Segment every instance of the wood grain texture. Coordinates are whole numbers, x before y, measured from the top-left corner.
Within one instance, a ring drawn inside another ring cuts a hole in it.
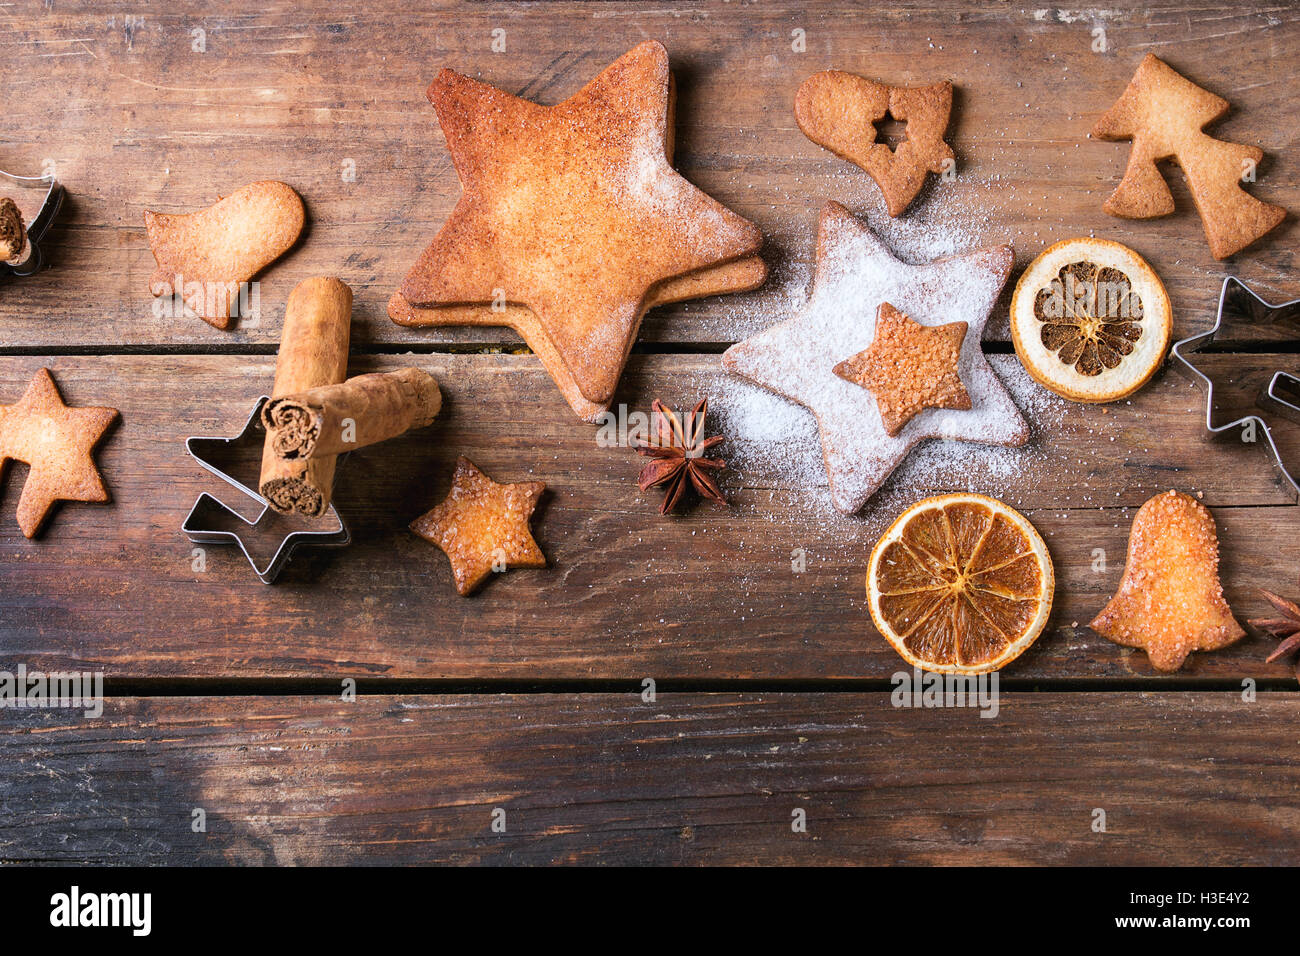
[[[550,696],[362,697],[355,703],[297,698],[114,699],[98,721],[49,711],[10,711],[1,732],[0,861],[279,864],[409,863],[504,864],[993,864],[1293,865],[1300,861],[1300,770],[1293,733],[1300,706],[1294,695],[1263,695],[1249,705],[1234,694],[1002,694],[998,716],[986,720],[970,709],[896,709],[886,695],[663,695],[649,704],[636,695]],[[791,831],[794,809],[806,813],[807,833]],[[195,808],[206,813],[206,833],[190,829]],[[506,832],[492,832],[492,813],[504,809]],[[1092,832],[1097,809],[1105,811],[1106,833]]]
[[[1028,513],[1049,541],[1057,571],[1057,605],[1051,627],[1006,676],[1160,680],[1141,653],[1119,648],[1085,629],[1118,583],[1134,507],[1168,486],[1203,496],[1219,522],[1228,600],[1242,619],[1266,610],[1254,586],[1294,592],[1296,511],[1263,447],[1202,441],[1198,391],[1171,373],[1118,409],[1072,405],[997,469],[981,471],[976,458],[935,459],[895,480],[860,516],[844,517],[830,509],[812,419],[796,448],[732,441],[719,449],[737,468],[724,479],[733,507],[702,505],[678,518],[657,515],[659,496],[635,488],[640,459],[627,447],[600,447],[597,430],[575,420],[532,355],[354,357],[352,375],[416,363],[442,383],[447,404],[433,427],[355,453],[339,467],[336,504],[353,528],[354,544],[343,552],[302,552],[275,587],[261,585],[236,550],[207,544],[202,572],[179,526],[201,490],[237,505],[237,494],[201,470],[183,449],[186,433],[234,435],[273,374],[273,358],[228,356],[1,358],[3,389],[19,391],[37,366],[50,363],[69,403],[105,403],[121,409],[123,423],[105,444],[99,460],[115,502],[110,506],[64,505],[41,540],[23,540],[11,516],[24,471],[16,467],[0,489],[0,644],[5,660],[40,665],[95,664],[115,677],[321,676],[508,678],[764,678],[887,677],[902,664],[869,624],[863,582],[868,552],[881,531],[904,507],[925,494],[967,488],[1000,496]],[[444,496],[458,454],[465,454],[498,481],[543,480],[549,487],[533,525],[551,568],[508,572],[469,600],[454,594],[445,556],[407,531],[407,523]],[[714,355],[634,357],[619,401],[645,413],[654,394],[679,407],[706,393],[736,401]],[[1273,641],[1253,637],[1223,652],[1195,656],[1178,678],[1286,677],[1287,665],[1262,663]],[[993,356],[1002,375],[1016,372],[1014,357]],[[804,573],[791,569],[797,551],[805,555]],[[1261,376],[1273,357],[1256,355]],[[743,385],[740,405],[756,397]]]
[[[483,691],[494,681],[679,680],[696,690],[740,679],[806,682],[797,694],[661,694],[656,702],[602,693],[437,696],[110,698],[99,721],[60,711],[3,710],[0,728],[0,862],[213,863],[1300,863],[1295,693],[1264,693],[1253,704],[1223,690],[1250,676],[1290,687],[1291,667],[1263,662],[1275,642],[1255,636],[1166,676],[1085,627],[1119,582],[1132,509],[1168,486],[1198,494],[1218,520],[1227,597],[1240,619],[1264,612],[1256,585],[1294,595],[1300,558],[1294,498],[1259,443],[1204,440],[1201,394],[1167,371],[1131,402],[1104,409],[1057,404],[1027,382],[1013,355],[991,357],[1034,424],[1024,452],[918,454],[860,517],[830,510],[813,430],[720,372],[716,350],[792,314],[809,285],[816,212],[830,198],[865,216],[909,260],[1011,241],[1019,269],[1052,241],[1088,233],[1128,243],[1151,262],[1171,290],[1177,337],[1209,327],[1223,275],[1236,273],[1276,300],[1296,296],[1299,101],[1289,64],[1300,41],[1300,6],[1121,1],[1088,11],[920,0],[871,7],[828,2],[370,4],[362,11],[276,0],[228,13],[188,0],[131,12],[105,2],[19,0],[0,7],[0,169],[57,172],[70,197],[46,247],[53,269],[0,287],[0,403],[12,400],[38,367],[51,366],[68,403],[118,406],[123,418],[98,455],[114,504],[64,506],[40,540],[22,540],[12,517],[25,466],[0,479],[0,670],[97,667],[113,682],[184,678],[196,692],[281,691],[263,678],[454,679]],[[636,487],[637,457],[576,421],[532,355],[445,353],[519,344],[505,329],[409,330],[388,321],[384,303],[456,203],[460,188],[424,89],[447,66],[543,104],[561,101],[625,51],[652,36],[667,45],[678,85],[676,164],[689,179],[763,229],[772,277],[762,290],[651,311],[633,359],[615,402],[634,410],[710,397],[734,506],[666,520]],[[356,290],[352,375],[416,364],[438,377],[447,403],[433,427],[349,456],[338,471],[337,500],[356,538],[347,552],[302,553],[275,587],[261,586],[237,552],[208,545],[198,557],[178,527],[201,490],[236,499],[184,453],[185,435],[234,433],[271,382],[286,298],[298,281],[336,274]],[[986,721],[971,710],[896,710],[881,690],[830,694],[825,678],[889,678],[903,663],[870,627],[862,585],[867,553],[888,520],[921,495],[960,487],[994,494],[1025,511],[1046,536],[1057,569],[1057,609],[1038,643],[1004,673],[1000,715]],[[1178,213],[1149,223],[1111,219],[1100,206],[1121,178],[1129,147],[1087,137],[1149,51],[1234,105],[1213,133],[1266,151],[1252,194],[1293,212],[1277,231],[1226,264],[1213,262],[1180,172],[1169,173]],[[229,333],[155,309],[143,211],[191,212],[248,182],[271,177],[291,183],[308,205],[305,239],[259,278],[261,318]],[[902,86],[953,80],[957,181],[926,186],[909,216],[890,222],[867,175],[805,139],[792,118],[794,91],[809,74],[832,67]],[[496,479],[549,484],[534,527],[552,568],[508,573],[469,601],[454,594],[445,557],[405,528],[446,492],[456,455],[465,453]],[[1296,330],[1254,330],[1250,348],[1204,359],[1220,383],[1225,416],[1247,410],[1273,368],[1296,369]],[[1006,340],[1007,289],[987,337]],[[1282,445],[1300,463],[1300,429],[1286,427]],[[809,833],[791,833],[793,808],[807,810]],[[495,807],[507,809],[507,834],[490,832]],[[1108,833],[1091,832],[1094,809],[1107,811]],[[207,833],[191,832],[193,809],[207,812]]]
[[[55,269],[5,289],[0,304],[0,347],[275,343],[288,292],[306,276],[339,275],[357,292],[356,344],[518,341],[500,330],[405,331],[386,320],[384,304],[460,195],[456,177],[424,91],[439,69],[448,66],[542,103],[558,102],[639,41],[652,36],[667,44],[678,81],[677,164],[688,178],[763,228],[774,276],[761,291],[656,310],[644,323],[643,342],[731,342],[769,325],[806,289],[817,209],[829,198],[884,223],[880,194],[864,173],[805,139],[792,118],[793,93],[809,74],[833,67],[903,86],[951,79],[958,88],[951,136],[960,162],[957,182],[927,187],[910,217],[888,226],[903,254],[1011,241],[1021,266],[1052,241],[1089,232],[1126,242],[1148,258],[1170,287],[1180,335],[1205,327],[1224,271],[1235,271],[1273,295],[1297,295],[1294,212],[1300,209],[1300,168],[1289,156],[1300,127],[1300,101],[1282,64],[1300,42],[1300,13],[1294,5],[1189,7],[1180,2],[1120,2],[1094,11],[910,1],[864,12],[839,3],[483,4],[376,2],[360,13],[274,0],[239,14],[214,14],[203,4],[182,1],[132,15],[104,3],[20,1],[4,8],[0,168],[34,172],[49,161],[70,190],[68,209],[51,243]],[[1213,261],[1180,173],[1171,174],[1179,212],[1167,219],[1131,223],[1106,216],[1100,205],[1122,176],[1128,145],[1091,141],[1087,134],[1149,50],[1231,102],[1235,112],[1214,130],[1266,150],[1254,195],[1290,208],[1294,215],[1260,245],[1225,265]],[[146,283],[154,265],[143,234],[143,211],[193,211],[255,178],[283,178],[305,197],[311,222],[305,240],[261,279],[263,318],[258,327],[222,334],[193,319],[156,317]],[[505,52],[492,53],[493,30],[504,30]],[[794,30],[804,31],[807,52],[793,52]],[[1105,30],[1106,52],[1094,53],[1095,29]]]

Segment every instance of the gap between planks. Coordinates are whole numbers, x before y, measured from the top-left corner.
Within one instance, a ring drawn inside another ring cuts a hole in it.
[[[356,680],[355,695],[362,697],[472,695],[564,695],[583,698],[642,694],[644,677],[621,679],[451,679],[365,678]],[[342,681],[354,678],[294,679],[272,678],[169,678],[105,679],[103,693],[104,698],[262,697],[275,696],[311,698],[337,698]],[[894,681],[882,678],[779,679],[669,679],[655,681],[655,694],[848,694],[864,696],[893,693]],[[1240,692],[1243,683],[1237,678],[1172,677],[1155,682],[1149,679],[1111,680],[1092,678],[1063,678],[1041,679],[999,675],[999,693],[1145,693]],[[1289,678],[1255,678],[1255,691],[1267,693],[1300,693],[1300,684]]]

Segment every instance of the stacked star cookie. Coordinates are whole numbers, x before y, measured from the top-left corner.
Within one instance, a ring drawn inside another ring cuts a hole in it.
[[[571,98],[553,107],[540,106],[445,69],[428,89],[463,186],[462,199],[388,304],[392,320],[411,326],[504,325],[515,329],[538,356],[573,409],[582,419],[596,420],[608,407],[646,311],[659,304],[758,287],[767,270],[756,254],[763,240],[758,228],[695,188],[671,167],[674,86],[663,45],[648,40],[618,60]]]

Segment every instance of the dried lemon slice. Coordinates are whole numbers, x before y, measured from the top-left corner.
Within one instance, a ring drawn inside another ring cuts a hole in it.
[[[1060,396],[1079,402],[1110,402],[1132,394],[1148,381],[1163,361],[1172,332],[1172,312],[1169,297],[1159,277],[1139,255],[1117,242],[1092,238],[1079,238],[1056,243],[1037,257],[1018,281],[1011,304],[1011,328],[1015,351],[1033,379]]]
[[[997,670],[1019,656],[1041,634],[1050,613],[1054,592],[1054,570],[1043,538],[1024,516],[997,499],[970,493],[958,493],[927,498],[909,507],[882,536],[871,553],[867,577],[869,608],[876,627],[902,657],[915,667],[934,672],[976,674]]]

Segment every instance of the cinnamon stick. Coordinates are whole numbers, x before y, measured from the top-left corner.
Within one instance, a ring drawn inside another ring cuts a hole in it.
[[[339,384],[327,385],[271,400],[263,407],[262,420],[268,434],[268,444],[282,460],[291,461],[333,456],[394,438],[411,429],[429,425],[441,409],[441,394],[437,383],[431,375],[421,369],[410,367],[394,371],[357,376]]]
[[[13,200],[8,197],[0,197],[0,260],[13,263],[20,258],[26,246],[26,232],[21,213]]]
[[[336,278],[318,277],[303,281],[291,293],[286,310],[271,399],[345,381],[350,339],[352,290]],[[269,433],[264,448],[259,491],[275,511],[318,518],[328,509],[332,494],[336,457],[329,456],[287,462],[276,454]]]

